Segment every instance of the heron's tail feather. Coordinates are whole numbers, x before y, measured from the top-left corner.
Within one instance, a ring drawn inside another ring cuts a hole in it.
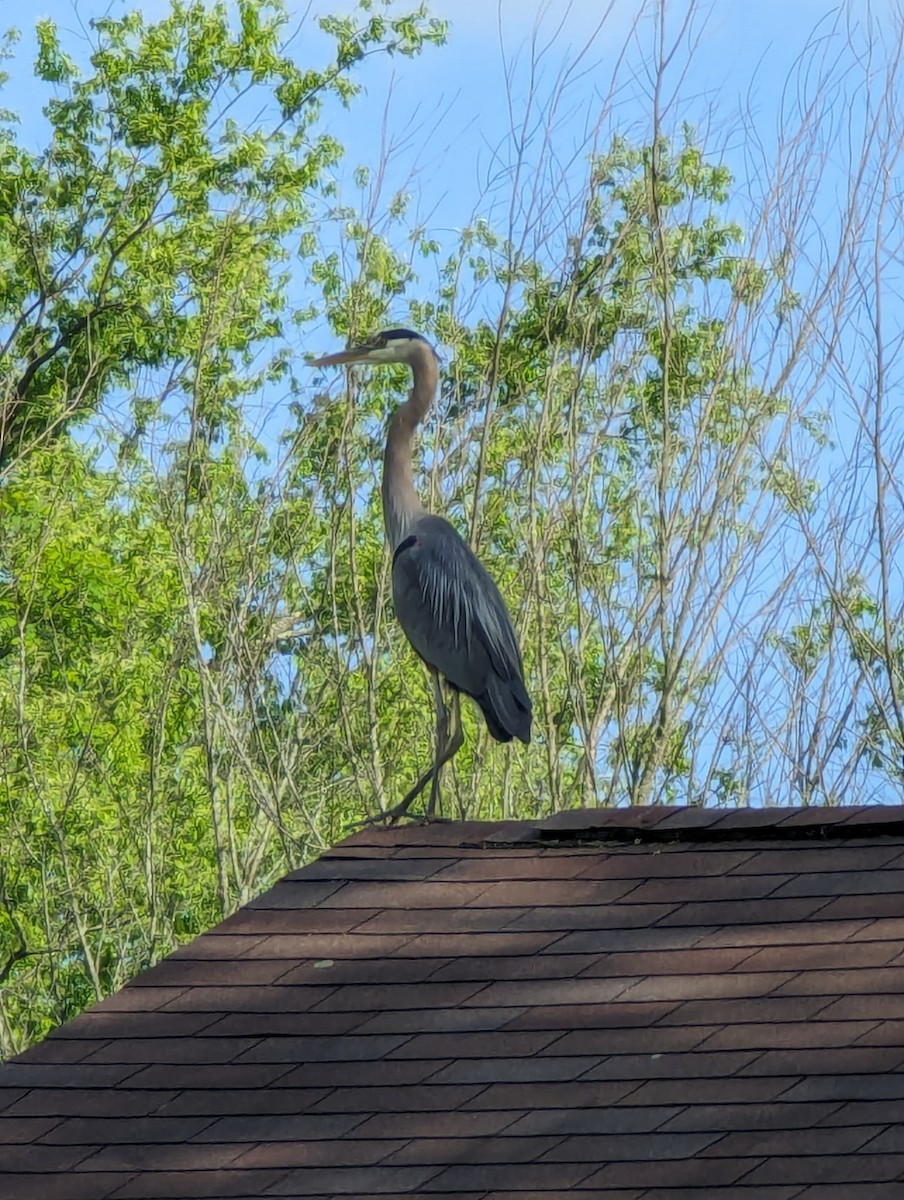
[[[531,715],[531,702],[521,680],[517,678],[507,681],[495,676],[490,679],[486,693],[475,698],[483,713],[491,736],[497,741],[508,742],[516,737],[527,745],[530,741]]]

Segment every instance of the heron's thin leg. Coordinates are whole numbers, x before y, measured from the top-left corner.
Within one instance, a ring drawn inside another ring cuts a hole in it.
[[[449,705],[446,708],[445,734],[443,747],[438,746],[430,797],[425,815],[427,820],[433,819],[440,794],[440,777],[443,766],[453,758],[463,743],[464,737],[461,722],[459,692],[453,691]]]
[[[409,807],[431,781],[435,780],[438,770],[447,759],[442,757],[449,739],[448,731],[449,717],[438,675],[432,668],[430,672],[436,706],[436,739],[433,765],[421,777],[398,804],[365,820],[362,824],[391,823],[408,814]],[[433,800],[428,811],[428,819],[432,814]],[[455,697],[457,714],[457,693]],[[458,723],[460,729],[460,719]]]

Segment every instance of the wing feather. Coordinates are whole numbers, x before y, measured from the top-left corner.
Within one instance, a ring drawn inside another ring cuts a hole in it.
[[[455,687],[475,698],[484,710],[492,732],[494,727],[486,705],[491,705],[507,739],[514,736],[529,738],[530,702],[524,687],[521,654],[509,614],[496,584],[453,526],[442,517],[424,516],[417,521],[395,555],[393,569],[393,594],[397,617],[416,652]]]

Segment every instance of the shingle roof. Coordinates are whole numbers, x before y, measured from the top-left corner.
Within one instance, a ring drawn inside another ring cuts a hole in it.
[[[904,808],[713,811],[658,808],[564,813],[543,824],[438,824],[358,833],[0,1070],[0,1194],[7,1200],[101,1200],[105,1198],[418,1196],[425,1200],[558,1200],[573,1196],[611,1200],[900,1200],[904,1189]]]

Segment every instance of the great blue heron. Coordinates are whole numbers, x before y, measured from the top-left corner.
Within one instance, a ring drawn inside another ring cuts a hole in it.
[[[383,465],[382,496],[386,535],[393,552],[392,591],[396,615],[409,642],[430,670],[436,703],[436,744],[433,764],[399,803],[375,818],[391,821],[403,816],[428,783],[432,784],[425,818],[433,818],[439,797],[440,771],[463,744],[458,694],[471,696],[483,712],[490,734],[499,742],[530,741],[532,704],[524,686],[522,659],[509,614],[497,586],[463,538],[445,518],[426,512],[413,486],[411,460],[414,435],[435,396],[439,377],[438,359],[432,346],[420,335],[404,328],[386,330],[356,345],[312,361],[315,368],[361,362],[373,364],[407,364],[413,373],[413,386],[407,401],[399,406],[389,422]],[[443,680],[451,692],[448,706],[443,693]]]

